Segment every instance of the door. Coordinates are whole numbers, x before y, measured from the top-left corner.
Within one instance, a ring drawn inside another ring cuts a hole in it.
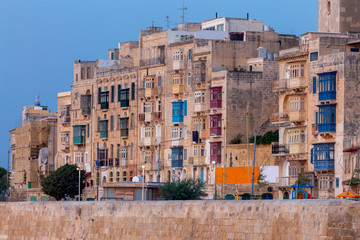
[[[148,188],[147,191],[147,200],[152,200],[152,189]]]
[[[114,189],[109,188],[107,193],[108,195],[107,196],[107,200],[113,200],[114,198]]]
[[[204,170],[205,169],[201,168],[201,182],[204,183]]]
[[[142,189],[141,188],[139,189],[135,189],[135,200],[137,201],[141,201],[142,199]]]

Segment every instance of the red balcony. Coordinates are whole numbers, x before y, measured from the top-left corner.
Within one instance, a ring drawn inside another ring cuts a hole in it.
[[[221,150],[222,146],[221,142],[211,142],[210,145],[210,159],[211,163],[215,162],[217,163],[221,163]]]
[[[221,136],[221,127],[217,127],[215,128],[210,128],[210,136]]]
[[[211,88],[210,89],[210,107],[211,109],[218,108],[222,108],[222,87],[213,87]]]

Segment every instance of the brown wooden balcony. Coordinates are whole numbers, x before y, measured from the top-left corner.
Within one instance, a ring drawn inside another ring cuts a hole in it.
[[[176,95],[181,94],[185,93],[184,92],[184,85],[182,84],[175,84],[173,85],[172,86],[172,93]]]
[[[273,123],[284,122],[289,121],[289,117],[288,114],[284,113],[273,113],[272,116],[272,121]]]
[[[306,78],[304,77],[299,77],[295,78],[290,78],[289,83],[289,89],[296,89],[303,88],[307,87],[306,82]]]

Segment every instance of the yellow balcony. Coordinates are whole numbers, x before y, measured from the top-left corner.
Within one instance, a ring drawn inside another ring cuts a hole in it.
[[[297,143],[295,144],[289,144],[289,154],[297,154],[306,153],[306,144],[304,143]]]
[[[289,81],[289,88],[292,89],[305,88],[306,86],[306,78],[304,77],[298,77],[296,78],[290,78]]]
[[[156,96],[155,95],[155,89],[153,88],[146,88],[145,91],[145,97],[148,98]]]
[[[301,122],[306,120],[306,114],[305,110],[300,110],[298,111],[290,111],[289,116],[289,120],[292,122]]]
[[[205,156],[194,156],[193,159],[193,165],[205,165]]]
[[[194,112],[202,112],[206,111],[206,103],[195,103],[194,106]]]
[[[183,94],[184,92],[184,85],[182,84],[175,84],[173,85],[172,86],[172,93],[177,95],[178,94]]]

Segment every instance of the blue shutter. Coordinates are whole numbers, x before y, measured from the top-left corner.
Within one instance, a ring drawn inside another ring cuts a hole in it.
[[[111,86],[111,102],[114,102],[114,92],[115,94],[114,86]]]
[[[187,116],[187,100],[184,100],[184,116]]]
[[[158,87],[161,87],[161,83],[162,77],[160,76],[158,76]]]
[[[316,77],[313,77],[313,94],[316,94]]]
[[[189,49],[188,54],[188,59],[191,60],[192,56],[192,51],[193,50]]]
[[[314,164],[314,148],[312,148],[311,151],[311,163]]]

